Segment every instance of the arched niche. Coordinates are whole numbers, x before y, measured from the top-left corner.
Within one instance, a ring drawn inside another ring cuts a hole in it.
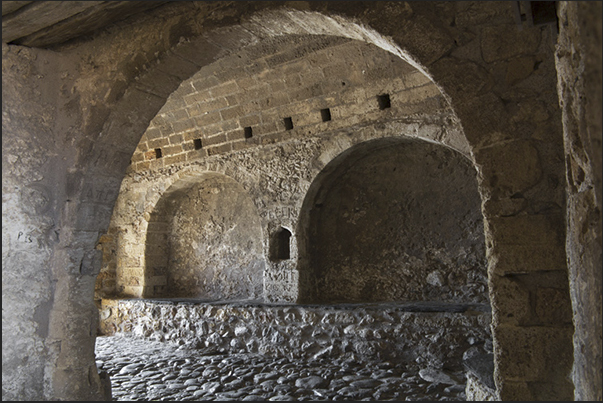
[[[287,228],[281,227],[272,234],[270,241],[270,260],[274,262],[285,260],[287,260],[291,258],[291,232]]]
[[[431,301],[457,303],[488,303],[488,296],[483,221],[475,171],[469,159],[449,148],[417,139],[387,138],[365,142],[350,148],[331,161],[314,180],[303,203],[299,223],[300,245],[300,301],[318,303],[353,302]]]
[[[145,297],[193,298],[207,300],[261,300],[265,261],[263,256],[262,233],[260,218],[250,197],[236,181],[222,174],[211,173],[183,180],[171,186],[158,202],[149,220],[145,248]]]

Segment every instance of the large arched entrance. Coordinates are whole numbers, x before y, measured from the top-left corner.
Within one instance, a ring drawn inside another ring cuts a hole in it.
[[[166,23],[163,30],[145,29],[158,35],[137,41],[118,56],[113,43],[103,42],[104,49],[78,44],[65,47],[66,57],[55,66],[74,58],[82,61],[82,79],[73,78],[72,99],[65,99],[65,116],[81,108],[83,118],[61,122],[72,134],[50,164],[55,171],[43,179],[51,189],[56,177],[64,178],[64,192],[53,196],[63,208],[56,211],[56,239],[35,254],[45,257],[38,267],[52,267],[53,277],[48,282],[48,298],[25,314],[49,333],[36,334],[38,326],[30,326],[32,338],[49,349],[36,368],[46,368],[50,393],[61,398],[88,394],[88,385],[98,382],[90,347],[94,326],[79,326],[71,333],[64,332],[72,323],[91,323],[91,286],[99,266],[95,247],[99,234],[105,232],[119,185],[141,135],[170,93],[197,70],[247,45],[267,38],[291,35],[333,35],[372,43],[419,68],[418,78],[426,79],[425,70],[398,47],[407,45],[450,94],[470,141],[461,134],[456,148],[474,156],[479,170],[487,230],[490,283],[495,314],[497,385],[504,397],[527,396],[542,397],[549,384],[559,385],[565,397],[570,386],[565,379],[570,355],[571,317],[564,314],[568,305],[562,230],[563,191],[557,186],[563,173],[559,129],[549,116],[556,116],[553,91],[539,84],[550,83],[551,58],[538,54],[546,41],[537,28],[518,32],[504,5],[489,2],[477,15],[464,2],[457,12],[449,8],[423,10],[406,3],[392,13],[372,13],[357,7],[344,12],[362,22],[336,16],[331,8],[325,13],[285,10],[281,13],[251,16],[251,6],[243,24],[221,30],[198,23],[197,14],[178,16],[178,21],[144,21],[133,30]],[[237,127],[240,138],[209,144],[212,154],[227,153],[256,140],[259,133],[252,120]],[[182,158],[163,149],[164,160],[142,161],[154,168]],[[269,212],[291,221],[289,205],[272,205]],[[273,116],[270,125],[282,117],[285,127],[298,127],[293,113]],[[237,64],[233,62],[233,70],[220,70],[221,84],[227,84]],[[51,314],[48,323],[35,319],[37,307]],[[448,145],[450,138],[435,130],[432,137]],[[165,143],[151,148],[151,152],[166,146],[176,151],[181,144]],[[129,58],[135,48],[144,49],[139,57]],[[313,114],[318,121],[336,113]],[[158,127],[159,132],[175,129],[170,124]],[[48,130],[57,136],[62,128],[58,125]],[[434,88],[416,86],[417,94]],[[314,105],[312,111],[326,109],[329,105]],[[284,136],[277,134],[265,141],[278,141]],[[303,190],[307,176],[296,182]],[[211,142],[223,139],[214,131]],[[374,23],[380,33],[366,28]],[[304,88],[310,95],[318,86]],[[379,107],[386,107],[387,101],[380,98]],[[185,139],[194,148],[196,138]],[[123,40],[117,35],[107,34],[113,40]],[[122,45],[135,36],[124,36]],[[562,356],[561,365],[550,365]],[[531,122],[531,114],[543,120]],[[287,222],[274,228],[292,227]],[[447,36],[446,29],[459,33]],[[405,25],[397,24],[400,20],[412,22]],[[230,24],[230,18],[216,25]],[[346,71],[341,64],[334,71]],[[237,110],[224,111],[236,116]],[[432,21],[440,28],[434,32]],[[478,33],[470,31],[478,24]],[[70,93],[67,86],[60,93]]]

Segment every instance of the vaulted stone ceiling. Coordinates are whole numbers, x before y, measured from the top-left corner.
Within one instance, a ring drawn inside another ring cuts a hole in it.
[[[50,47],[87,34],[116,22],[121,21],[133,15],[164,5],[168,1],[2,1],[2,43],[9,43],[32,47]]]

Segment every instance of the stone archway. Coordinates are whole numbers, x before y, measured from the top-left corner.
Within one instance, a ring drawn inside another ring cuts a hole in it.
[[[561,297],[564,293],[561,279],[565,268],[561,256],[558,239],[549,239],[545,242],[533,242],[560,225],[559,214],[552,214],[536,200],[530,213],[522,217],[522,208],[516,200],[524,198],[524,191],[531,198],[538,198],[538,188],[547,187],[542,181],[541,168],[544,161],[547,170],[555,170],[555,163],[550,154],[552,150],[533,140],[518,139],[508,140],[506,132],[510,130],[498,95],[492,93],[493,86],[487,72],[472,61],[459,61],[454,58],[443,58],[431,66],[437,78],[441,78],[444,88],[453,89],[452,98],[441,92],[454,106],[452,120],[459,122],[454,112],[458,109],[466,133],[449,137],[434,132],[435,140],[460,150],[473,158],[478,169],[479,189],[483,199],[488,254],[491,273],[496,272],[496,276],[489,275],[495,316],[494,332],[502,331],[499,341],[520,338],[530,345],[535,339],[527,339],[522,328],[526,322],[528,328],[539,323],[549,326],[545,315],[538,312],[537,319],[517,322],[518,312],[512,312],[515,298],[504,291],[515,284],[514,272],[523,274],[529,268],[523,263],[535,258],[540,263],[528,266],[536,269],[528,283],[547,284]],[[362,26],[315,13],[274,11],[263,14],[261,25],[253,25],[259,21],[253,18],[246,22],[242,32],[239,28],[216,30],[214,34],[237,33],[248,37],[240,43],[254,44],[258,38],[272,38],[290,35],[331,35],[369,42],[396,55],[418,69],[418,76],[433,81],[426,71],[395,43]],[[530,229],[531,235],[522,239],[536,254],[526,256],[524,248],[513,245],[506,236],[507,232],[521,232],[526,224]],[[504,379],[514,379],[513,368],[503,366],[497,373],[499,388],[505,387],[509,393],[524,386]],[[552,345],[563,345],[570,331],[565,320],[563,328],[547,329],[545,334],[554,334]],[[184,42],[174,50],[179,59],[208,38],[217,42],[221,41],[211,34],[199,42]],[[227,139],[211,152],[226,153],[234,149],[234,143]],[[483,78],[477,85],[458,79],[467,74]],[[501,352],[510,350],[497,343],[497,364],[506,360]],[[252,139],[252,126],[245,126],[244,139]],[[501,155],[521,155],[520,165],[513,159]],[[551,278],[541,272],[552,267],[555,274]],[[487,52],[488,62],[497,62],[497,56]],[[156,91],[155,84],[149,83],[148,92]],[[539,365],[540,357],[533,356],[534,365]],[[225,78],[232,71],[223,71]],[[551,199],[560,199],[558,192]],[[548,277],[543,283],[537,278]],[[537,378],[528,377],[532,383]],[[525,290],[528,294],[537,291]],[[543,160],[541,152],[547,155]]]
[[[207,173],[198,178],[187,177],[174,184],[164,193],[149,216],[145,246],[143,296],[147,298],[159,297],[174,298],[190,298],[208,300],[261,300],[262,294],[264,262],[260,219],[253,203],[242,187],[235,181],[223,175]]]
[[[473,167],[465,157],[449,148],[419,140],[399,138],[385,138],[357,144],[333,159],[314,180],[306,196],[298,226],[300,249],[300,300],[306,302],[355,302],[432,301],[459,303],[488,303],[487,277],[481,203]]]
[[[90,321],[90,279],[98,270],[98,259],[94,249],[98,233],[106,229],[121,179],[137,142],[151,119],[181,82],[203,66],[259,38],[293,33],[342,35],[394,47],[396,53],[408,33],[410,53],[419,55],[451,98],[469,141],[464,141],[465,150],[474,156],[480,172],[480,191],[484,200],[491,286],[495,311],[495,336],[497,340],[497,384],[503,398],[519,396],[545,397],[541,382],[559,384],[564,397],[570,387],[565,380],[570,353],[566,346],[571,338],[571,315],[565,315],[568,306],[566,268],[563,250],[563,192],[555,185],[563,175],[563,158],[557,158],[558,151],[562,150],[559,127],[549,117],[556,112],[539,104],[554,97],[554,90],[541,90],[541,73],[550,75],[550,58],[538,61],[535,55],[545,46],[537,27],[519,34],[503,3],[491,5],[476,5],[487,10],[481,13],[459,11],[454,26],[479,27],[478,32],[459,36],[457,41],[466,48],[451,53],[453,39],[446,37],[440,42],[438,37],[412,35],[412,28],[417,27],[420,34],[430,32],[432,18],[424,18],[420,9],[400,8],[397,13],[365,17],[361,9],[351,9],[348,14],[379,27],[380,34],[346,18],[293,11],[267,18],[257,17],[243,28],[237,26],[224,30],[237,38],[236,43],[227,44],[231,37],[218,29],[210,33],[191,30],[183,41],[178,45],[180,35],[172,35],[163,42],[151,37],[140,60],[128,62],[125,77],[118,80],[92,74],[81,82],[82,93],[100,82],[116,83],[93,91],[82,102],[87,113],[75,127],[82,126],[84,134],[72,141],[78,145],[64,152],[76,168],[62,162],[55,164],[59,176],[65,176],[66,190],[53,198],[70,201],[57,215],[62,230],[60,242],[36,253],[57,272],[57,279],[49,288],[50,302],[44,302],[44,309],[53,304],[48,335],[40,336],[47,341],[51,390],[59,397],[71,396],[90,382],[88,372],[95,379],[89,345],[90,333],[88,326],[82,326],[77,335],[64,335],[68,322]],[[398,17],[413,14],[412,22],[399,28]],[[527,356],[531,365],[519,369],[510,364],[523,360]],[[532,128],[522,112],[540,119]],[[560,349],[563,365],[551,365]],[[498,25],[483,26],[493,17]],[[397,34],[396,39],[386,40],[383,35]],[[104,57],[112,52],[93,49]],[[48,186],[53,186],[54,175],[49,175]],[[525,349],[513,349],[519,340]],[[59,370],[53,364],[59,361],[63,364]],[[442,12],[442,22],[450,15]],[[555,306],[554,316],[547,306]],[[148,60],[146,73],[140,73]]]

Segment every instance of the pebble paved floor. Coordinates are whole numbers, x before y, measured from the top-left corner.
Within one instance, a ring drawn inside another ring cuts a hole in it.
[[[344,362],[334,359],[319,361],[291,361],[285,358],[268,358],[255,354],[221,354],[205,355],[199,350],[191,350],[171,344],[138,339],[125,336],[105,336],[97,338],[96,347],[97,366],[111,376],[113,400],[239,400],[243,401],[262,400],[276,401],[281,400],[392,400],[396,401],[435,400],[465,400],[464,383],[458,382],[452,384],[429,382],[419,376],[419,367],[415,365],[384,362]],[[456,378],[462,380],[464,375],[457,373]]]

